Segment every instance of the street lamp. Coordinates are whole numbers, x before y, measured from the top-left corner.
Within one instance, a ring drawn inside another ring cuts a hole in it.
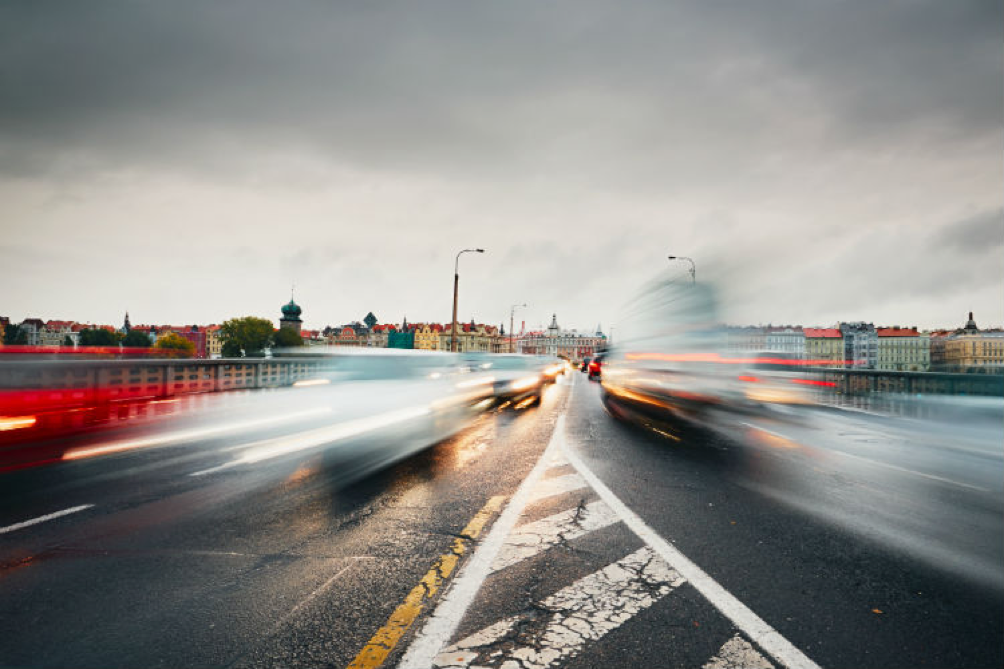
[[[518,307],[522,308],[526,308],[527,304],[516,304],[511,306],[510,329],[510,353],[514,353],[514,310]]]
[[[696,266],[693,260],[688,257],[668,256],[668,260],[685,260],[691,263],[691,267],[690,272],[692,279],[692,283],[696,283]]]
[[[484,253],[484,249],[464,249],[457,253],[455,260],[455,272],[453,298],[453,311],[451,329],[451,351],[456,353],[457,347],[456,335],[457,317],[458,293],[459,274],[458,272],[460,255],[473,252],[480,253]]]

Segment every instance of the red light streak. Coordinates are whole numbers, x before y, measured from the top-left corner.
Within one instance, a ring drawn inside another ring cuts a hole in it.
[[[791,382],[796,384],[805,385],[825,387],[836,387],[836,383],[809,379],[791,379]]]

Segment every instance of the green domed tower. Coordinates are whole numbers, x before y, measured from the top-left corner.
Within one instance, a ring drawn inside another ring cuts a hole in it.
[[[291,296],[290,302],[281,307],[282,315],[280,322],[280,328],[291,330],[299,334],[302,328],[302,319],[300,318],[302,311],[299,305],[296,304]]]

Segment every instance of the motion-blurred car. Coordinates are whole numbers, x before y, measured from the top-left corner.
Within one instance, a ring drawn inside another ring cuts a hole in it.
[[[539,360],[542,367],[542,374],[544,383],[552,383],[556,382],[558,376],[564,372],[566,368],[566,364],[564,360],[549,358],[545,356],[540,356]]]
[[[599,381],[601,378],[603,362],[606,354],[600,353],[591,360],[588,364],[588,379]]]
[[[547,367],[540,357],[518,354],[501,354],[487,357],[482,365],[482,372],[490,375],[495,398],[500,401],[510,401],[519,405],[527,399],[531,404],[539,401],[546,381],[545,371]]]
[[[337,467],[340,476],[347,480],[352,480],[395,462],[448,437],[465,427],[492,399],[491,387],[486,384],[466,384],[471,375],[465,373],[456,354],[401,351],[401,353],[333,355],[328,371],[315,380],[296,384],[303,394],[301,402],[308,401],[331,408],[331,426],[315,430],[299,440],[300,447],[317,448],[323,452],[327,465]]]

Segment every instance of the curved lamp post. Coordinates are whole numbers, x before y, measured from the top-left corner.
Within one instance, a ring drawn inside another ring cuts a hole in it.
[[[457,253],[455,260],[455,270],[453,300],[453,306],[451,330],[451,351],[456,353],[457,347],[456,335],[457,317],[458,295],[459,272],[458,274],[459,264],[459,257],[465,253],[484,253],[484,249],[464,249]]]
[[[694,262],[691,258],[687,257],[679,256],[668,256],[668,260],[685,260],[691,263],[691,267],[690,272],[692,279],[692,283],[696,283],[696,266]]]

